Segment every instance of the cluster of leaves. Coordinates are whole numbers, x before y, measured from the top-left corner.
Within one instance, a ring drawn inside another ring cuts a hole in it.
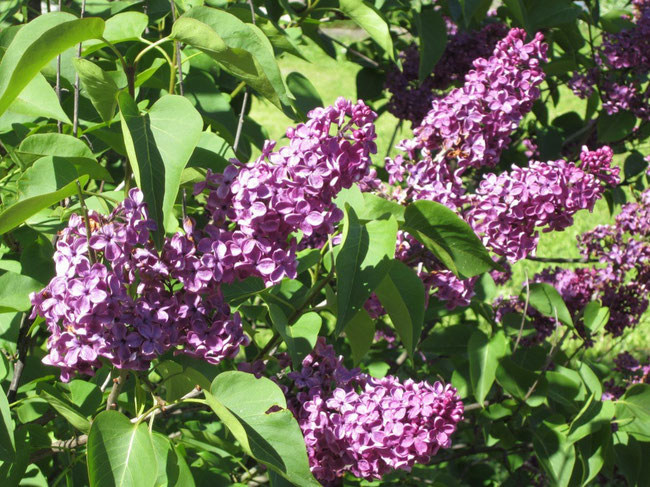
[[[48,335],[41,318],[30,319],[30,294],[43,288],[54,274],[54,242],[71,215],[90,210],[108,214],[132,185],[141,188],[152,218],[157,222],[156,242],[179,230],[183,217],[205,218],[198,204],[186,197],[209,170],[221,173],[233,156],[244,162],[263,149],[266,129],[249,116],[252,96],[265,100],[297,122],[323,102],[305,73],[281,73],[277,59],[289,55],[304,58],[303,46],[309,42],[336,58],[336,40],[326,26],[334,22],[365,32],[362,40],[344,46],[349,59],[362,65],[357,77],[358,96],[370,103],[384,101],[384,77],[400,63],[397,53],[416,41],[420,53],[419,76],[422,82],[444,53],[447,41],[446,18],[465,31],[480,27],[492,5],[492,0],[434,2],[398,0],[148,0],[77,0],[49,1],[5,0],[0,6],[0,379],[0,484],[5,485],[179,486],[204,485],[319,485],[310,472],[303,436],[280,387],[271,380],[236,371],[237,363],[265,359],[270,370],[277,365],[273,353],[286,350],[296,365],[313,349],[319,335],[326,337],[347,360],[377,378],[390,374],[432,382],[441,378],[453,384],[466,405],[465,418],[454,438],[456,449],[440,452],[432,463],[387,476],[385,482],[409,481],[445,485],[522,484],[589,485],[603,478],[611,484],[645,485],[649,477],[650,433],[650,384],[634,384],[618,401],[602,400],[603,385],[612,367],[585,359],[583,341],[601,340],[609,311],[594,300],[576,317],[569,312],[558,291],[548,284],[527,284],[521,292],[527,306],[562,324],[547,342],[525,347],[519,341],[532,328],[524,315],[514,314],[498,324],[490,307],[498,291],[488,272],[498,267],[469,226],[447,207],[426,200],[403,206],[354,187],[341,193],[336,203],[344,212],[340,243],[298,253],[298,277],[267,288],[255,277],[223,287],[225,301],[240,312],[251,343],[237,357],[216,366],[170,353],[155,360],[150,371],[116,371],[106,364],[93,376],[60,383],[56,369],[42,365]],[[650,126],[624,111],[608,116],[596,94],[584,102],[584,114],[572,112],[553,118],[554,108],[570,97],[567,72],[589,67],[599,34],[625,28],[618,12],[601,15],[599,2],[505,0],[496,11],[499,19],[533,34],[543,31],[550,46],[544,92],[501,159],[503,168],[529,161],[520,142],[534,137],[541,161],[575,155],[583,143],[609,142],[624,165],[624,188],[643,189],[647,182],[642,151]],[[449,310],[426,291],[416,272],[394,257],[398,229],[410,233],[459,278],[479,277],[471,306]],[[363,307],[373,292],[387,313],[376,323]],[[612,213],[631,193],[620,187],[606,194]],[[394,329],[400,342],[375,341],[376,329]],[[370,485],[350,477],[346,485]],[[576,319],[585,327],[578,335]],[[381,115],[387,106],[373,107]]]

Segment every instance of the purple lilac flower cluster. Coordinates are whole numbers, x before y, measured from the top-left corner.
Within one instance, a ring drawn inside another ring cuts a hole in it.
[[[474,59],[489,57],[498,41],[502,39],[507,33],[508,28],[505,24],[498,22],[491,22],[477,30],[469,31],[448,31],[449,38],[445,50],[432,73],[420,83],[419,78],[419,51],[416,45],[412,45],[400,53],[402,64],[402,71],[396,67],[386,75],[385,87],[391,94],[391,98],[388,104],[388,111],[399,119],[408,120],[415,126],[419,125],[429,109],[438,92],[442,92],[458,81],[462,81],[467,72],[472,68]]]
[[[444,153],[447,160],[454,160],[459,169],[464,170],[470,167],[492,166],[498,162],[501,152],[510,142],[510,135],[516,129],[524,115],[531,110],[533,101],[540,96],[539,86],[545,78],[541,63],[546,60],[547,45],[543,42],[543,35],[539,32],[531,42],[525,43],[526,34],[523,29],[511,29],[505,38],[498,42],[490,58],[477,58],[473,63],[474,69],[468,72],[463,86],[453,90],[443,98],[435,99],[430,110],[421,123],[414,131],[415,136],[411,144],[405,148],[412,154],[414,150],[422,150],[424,155],[440,151]]]
[[[309,113],[307,122],[287,130],[288,145],[274,152],[275,142],[267,141],[262,154],[257,160],[248,164],[241,164],[236,161],[221,174],[209,173],[205,183],[196,186],[195,194],[209,189],[206,206],[213,223],[206,228],[205,236],[199,243],[198,250],[210,268],[219,269],[223,280],[243,279],[252,275],[261,277],[269,284],[277,283],[285,277],[296,278],[296,241],[294,234],[300,231],[311,246],[316,246],[334,232],[334,226],[342,219],[342,212],[332,202],[341,189],[350,187],[353,183],[372,184],[374,176],[370,171],[370,155],[376,152],[374,122],[376,114],[361,101],[355,104],[340,97],[333,106],[315,109]],[[233,231],[229,230],[231,223],[237,224]]]
[[[425,463],[442,448],[449,447],[458,422],[463,419],[463,405],[453,387],[437,382],[433,385],[408,379],[403,382],[392,376],[376,379],[361,373],[358,369],[348,370],[342,363],[342,357],[336,357],[334,350],[320,338],[313,352],[304,359],[301,370],[289,373],[293,386],[288,404],[298,421],[305,438],[311,469],[316,478],[325,485],[336,485],[347,471],[363,479],[378,479],[394,469],[409,470],[416,463]]]
[[[650,362],[642,364],[632,356],[629,352],[625,351],[617,355],[614,361],[615,366],[614,370],[620,374],[619,380],[613,379],[604,382],[604,391],[602,396],[602,400],[616,400],[623,396],[628,388],[633,385],[642,383],[646,384],[650,384]]]
[[[534,161],[524,168],[513,166],[512,170],[499,175],[489,174],[484,177],[474,195],[469,198],[471,207],[465,216],[467,221],[481,237],[485,245],[499,255],[506,257],[512,263],[525,257],[536,249],[541,228],[545,232],[563,230],[573,223],[572,215],[583,209],[592,210],[595,203],[603,194],[606,184],[615,185],[619,183],[619,168],[611,166],[613,153],[610,148],[605,147],[596,151],[589,151],[584,147],[581,156],[582,162],[579,166],[562,160],[550,161],[545,163]]]
[[[248,338],[244,335],[238,313],[231,314],[228,305],[223,301],[217,281],[213,277],[191,281],[181,290],[173,290],[175,280],[183,281],[184,270],[198,264],[190,249],[177,249],[174,237],[165,243],[165,251],[159,256],[150,238],[150,232],[156,228],[148,216],[142,193],[135,188],[124,201],[107,217],[89,211],[90,240],[83,219],[75,214],[71,217],[67,227],[60,233],[55,252],[56,275],[42,291],[32,295],[33,317],[39,315],[45,318],[50,335],[45,363],[60,367],[62,380],[67,381],[76,372],[92,374],[105,358],[118,368],[145,370],[153,359],[169,350],[179,351],[215,363],[237,354],[240,346],[248,343]]]
[[[643,86],[650,68],[650,6],[644,2],[633,2],[635,9],[633,21],[634,27],[615,33],[604,33],[602,42],[597,51],[594,60],[597,66],[582,73],[575,73],[568,84],[577,96],[584,98],[591,96],[597,87],[602,97],[603,107],[609,115],[623,110],[630,111],[638,118],[646,120],[650,119],[650,109],[648,105],[650,94]]]

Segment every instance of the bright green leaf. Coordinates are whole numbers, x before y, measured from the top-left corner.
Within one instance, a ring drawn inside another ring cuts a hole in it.
[[[361,309],[349,322],[346,328],[345,333],[351,348],[353,361],[357,365],[368,351],[372,345],[375,334],[375,323],[365,309]]]
[[[430,250],[449,269],[462,279],[469,278],[487,271],[501,268],[492,259],[483,245],[470,226],[451,210],[441,204],[431,201],[419,200],[406,207],[404,229],[410,233]]]
[[[85,59],[75,58],[73,63],[78,74],[83,88],[103,121],[108,122],[113,119],[117,105],[117,99],[118,87],[112,77],[111,77],[97,65]]]
[[[162,240],[163,226],[171,214],[179,188],[182,172],[201,137],[203,123],[200,115],[187,99],[176,95],[164,95],[146,113],[141,114],[132,98],[126,92],[121,92],[118,97],[125,143],[136,181],[142,190],[151,215],[158,225],[159,229],[155,235],[159,244]]]
[[[341,11],[360,27],[366,31],[370,36],[387,54],[390,59],[394,61],[394,53],[393,44],[388,24],[377,10],[370,4],[362,0],[339,0],[339,7]]]
[[[0,115],[4,112],[18,95],[49,61],[64,51],[84,40],[101,37],[104,30],[104,20],[97,18],[90,18],[78,19],[70,14],[62,12],[53,12],[38,17],[22,28],[16,35],[0,62]]]
[[[27,276],[11,272],[6,272],[0,276],[0,312],[6,312],[10,310],[19,311],[25,311],[29,310],[31,306],[31,302],[29,297],[30,293],[38,291],[44,286],[37,281]]]
[[[316,312],[309,312],[304,314],[293,324],[288,324],[286,315],[277,305],[269,304],[269,310],[273,326],[280,335],[287,346],[288,351],[294,364],[300,364],[303,360],[314,348],[322,323],[321,317]]]
[[[146,424],[134,424],[124,415],[116,411],[103,411],[94,420],[88,436],[87,451],[87,460],[90,485],[94,487],[154,487],[157,476],[157,467],[156,454],[150,433]]]
[[[245,452],[297,486],[316,487],[320,485],[310,473],[304,440],[298,424],[293,415],[286,407],[286,400],[280,388],[268,378],[257,379],[254,375],[236,371],[230,371],[219,374],[212,383],[211,391],[205,393],[207,402],[230,431]]]
[[[476,329],[470,337],[468,343],[468,353],[470,365],[470,375],[473,392],[476,399],[479,404],[483,404],[486,397],[490,390],[495,379],[499,360],[506,354],[507,346],[505,334],[500,330],[489,339],[482,330]]]
[[[573,328],[573,321],[564,301],[559,293],[552,285],[545,283],[531,283],[529,286],[529,304],[538,311],[549,318],[556,318],[562,323]]]

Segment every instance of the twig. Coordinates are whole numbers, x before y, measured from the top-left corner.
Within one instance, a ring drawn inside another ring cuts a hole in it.
[[[7,399],[9,403],[13,403],[15,400],[20,380],[24,367],[29,347],[29,340],[28,331],[30,326],[27,317],[27,313],[23,313],[20,324],[19,332],[17,340],[18,358],[14,366],[14,372],[7,394]]]
[[[158,404],[148,411],[137,417],[130,420],[133,424],[140,423],[150,418],[159,412],[165,413],[173,410],[177,408],[184,402],[190,399],[195,398],[202,394],[202,389],[197,385],[193,390],[186,394],[177,401],[171,404]]]
[[[110,410],[115,406],[117,406],[117,400],[123,385],[127,377],[128,372],[125,370],[120,370],[118,377],[112,380],[114,383],[108,398],[107,401],[106,410]]]
[[[177,67],[178,71],[179,87],[179,93],[182,97],[184,95],[183,78],[182,68],[181,51],[180,42],[175,40],[174,42],[176,58]],[[174,0],[170,0],[171,9],[172,17],[173,22],[176,22],[176,10]]]
[[[234,152],[236,153],[239,145],[242,130],[243,126],[244,116],[246,109],[248,101],[249,95],[249,91],[247,86],[244,91],[244,95],[238,121],[233,147]],[[253,26],[256,22],[254,7],[251,0],[247,0],[251,11],[251,15]]]
[[[524,308],[520,328],[513,349],[513,353],[515,353],[519,345],[522,336],[526,318],[529,303],[530,291],[529,280],[528,275],[526,270],[526,278],[525,282],[526,288],[526,296]]]
[[[73,133],[74,137],[78,137],[79,111],[79,100],[80,82],[80,78],[78,73],[75,74],[74,95],[73,124]],[[81,10],[80,14],[80,18],[83,18],[85,14],[86,0],[82,0]],[[80,58],[82,50],[82,43],[79,43],[77,51],[77,57]]]
[[[466,412],[474,410],[484,408],[482,407],[487,407],[490,403],[491,402],[485,400],[483,404],[479,403],[474,403],[464,406],[464,411]]]
[[[526,259],[532,261],[548,263],[596,263],[599,261],[596,259],[574,258],[549,258],[543,257],[527,256]]]
[[[56,82],[55,87],[55,91],[59,104],[61,101],[61,57],[60,53],[57,57]],[[57,132],[62,134],[62,121],[57,119]],[[60,12],[62,9],[62,0],[58,0],[58,11]],[[49,0],[48,1],[48,8],[49,6]]]

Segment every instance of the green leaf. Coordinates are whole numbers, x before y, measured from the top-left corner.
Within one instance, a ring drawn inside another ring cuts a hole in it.
[[[339,0],[339,9],[355,23],[367,32],[370,36],[387,54],[390,59],[394,60],[394,52],[392,38],[391,38],[389,26],[382,16],[373,6],[362,0]]]
[[[317,107],[323,107],[323,102],[317,90],[307,78],[298,72],[291,72],[287,77],[286,81],[289,90],[295,98],[294,105],[305,119],[308,112]]]
[[[224,299],[231,304],[238,304],[242,301],[247,299],[266,290],[266,287],[262,279],[252,276],[242,280],[238,280],[231,283],[222,283],[221,288]]]
[[[108,122],[113,119],[117,105],[117,94],[119,90],[113,78],[98,66],[90,61],[79,58],[74,58],[73,63],[83,87],[91,102],[99,114],[103,121]]]
[[[201,137],[203,123],[200,115],[187,99],[177,95],[164,95],[145,114],[141,114],[132,98],[124,91],[117,96],[122,118],[124,140],[137,184],[142,190],[151,215],[158,224],[158,230],[155,234],[155,239],[159,245],[162,240],[164,225],[171,214],[177,195],[183,170]]]
[[[209,168],[216,172],[222,172],[230,164],[229,159],[237,157],[229,143],[222,138],[214,133],[208,131],[202,133],[199,142],[195,148],[186,167],[192,167]]]
[[[45,399],[46,399],[50,406],[56,410],[62,416],[73,426],[80,431],[87,434],[91,427],[90,422],[82,413],[80,409],[63,395],[63,393],[56,389],[50,384],[41,384],[40,396]]]
[[[575,448],[567,439],[565,435],[550,427],[544,422],[533,430],[533,445],[537,458],[551,478],[553,486],[564,487],[569,485],[576,457]]]
[[[405,222],[403,228],[428,248],[445,266],[463,280],[493,269],[500,269],[499,265],[494,262],[485,248],[470,226],[452,211],[443,205],[432,201],[421,200],[413,203],[406,208],[405,215]]]
[[[650,385],[646,384],[636,384],[627,390],[624,396],[616,401],[616,417],[620,422],[619,426],[620,430],[624,431],[635,437],[637,440],[646,442],[650,441]]]
[[[97,18],[90,18],[78,19],[71,14],[60,12],[55,12],[40,16],[20,29],[5,53],[0,64],[0,114],[4,113],[12,102],[48,62],[62,52],[84,40],[101,37],[104,30],[104,20]]]
[[[142,12],[130,11],[116,14],[105,21],[105,28],[102,37],[113,44],[129,41],[134,41],[138,40],[147,27],[149,20],[148,16]],[[97,40],[93,39],[83,43],[83,57],[91,53],[106,46],[106,43],[102,40]]]
[[[565,0],[546,0],[543,2],[532,3],[531,7],[528,13],[528,17],[530,21],[529,26],[529,32],[535,32],[543,29],[566,24],[575,21],[580,14],[581,10],[572,2],[568,2]]]
[[[355,212],[351,207],[347,205],[344,220],[343,240],[341,249],[336,258],[338,307],[335,333],[340,334],[345,328],[348,322],[357,314],[371,294],[383,280],[391,266],[395,251],[397,227],[397,223],[394,218],[372,221],[365,224],[360,223]]]
[[[213,382],[210,393],[205,392],[206,399],[211,407],[230,431],[245,452],[297,486],[320,486],[310,472],[303,435],[291,411],[286,408],[286,400],[280,388],[268,378],[257,379],[254,375],[236,371],[220,373]]]
[[[607,113],[601,113],[597,121],[597,128],[598,140],[601,142],[615,142],[620,140],[631,134],[636,124],[636,118],[631,112],[625,111],[620,111],[609,116]]]
[[[504,0],[504,3],[508,8],[515,20],[516,19],[520,26],[528,30],[528,13],[525,5],[523,0]]]
[[[591,335],[596,334],[602,327],[608,323],[610,315],[609,308],[603,306],[597,301],[592,301],[583,309],[583,321],[585,326],[589,331]]]
[[[116,411],[103,411],[94,420],[88,436],[87,451],[89,482],[94,487],[154,487],[157,476],[157,466],[156,455],[151,436],[146,424],[134,424],[124,415]]]
[[[0,130],[6,130],[6,126],[11,124],[16,117],[26,117],[27,119],[34,120],[41,117],[58,120],[71,125],[71,121],[61,107],[59,100],[54,90],[49,84],[43,75],[38,73],[12,102],[8,109],[0,118]]]
[[[464,355],[467,351],[467,344],[470,337],[476,329],[475,326],[464,324],[458,324],[449,326],[435,326],[427,338],[423,340],[419,347],[423,351],[442,355],[455,356]]]
[[[412,358],[421,333],[425,310],[425,290],[421,280],[413,270],[401,261],[394,260],[388,272],[374,292],[387,312],[400,337],[403,345]]]
[[[12,272],[6,272],[0,276],[0,312],[17,311],[28,311],[31,307],[31,302],[29,297],[32,292],[39,291],[43,286],[36,280],[26,276]]]
[[[89,147],[80,139],[70,135],[54,133],[37,133],[26,137],[21,143],[16,154],[25,165],[30,165],[41,157],[50,155],[65,159],[75,167],[79,175],[87,174],[94,179],[101,179],[107,181],[112,181],[110,174],[107,170],[97,162],[95,157]]]
[[[229,72],[244,81],[279,108],[290,105],[279,68],[270,42],[258,28],[250,24],[246,24],[233,15],[221,10],[200,6],[188,11],[173,24],[171,36],[175,39],[198,49],[211,57]]]
[[[538,377],[536,373],[519,365],[508,356],[504,356],[499,361],[499,365],[496,371],[496,380],[503,388],[507,392],[514,397],[523,400],[526,396]],[[543,403],[546,399],[547,382],[543,379],[538,382],[538,384],[531,395],[525,402],[532,407],[536,407]]]
[[[345,333],[351,348],[353,361],[357,365],[368,351],[372,345],[375,334],[375,322],[371,318],[365,309],[361,309],[349,322],[346,328]]]
[[[1,386],[0,389],[0,414],[1,418],[0,427],[0,461],[7,462],[11,462],[15,457],[16,453],[14,435],[14,425],[12,420],[8,402],[6,395]]]
[[[183,456],[176,449],[170,440],[165,435],[155,432],[151,435],[157,462],[158,474],[155,485],[159,486],[174,487],[193,487],[195,484],[190,470]]]
[[[435,67],[445,50],[448,41],[447,34],[447,29],[441,13],[431,8],[425,8],[420,12],[414,13],[420,42],[419,50],[420,50],[419,79],[420,83],[431,75]]]
[[[567,435],[567,439],[572,443],[576,442],[587,436],[594,434],[602,428],[610,428],[615,412],[615,407],[612,401],[602,401],[595,398],[593,393],[585,404],[583,408],[572,422]]]
[[[88,179],[86,175],[80,177],[76,168],[64,159],[50,156],[46,156],[36,161],[21,177],[18,182],[18,200],[3,210],[0,214],[0,234],[4,233],[19,225],[33,215],[46,208],[77,192],[75,181],[79,179],[83,185]]]
[[[529,304],[542,314],[550,318],[557,318],[560,322],[570,327],[574,327],[573,321],[570,313],[560,294],[552,285],[545,283],[532,283],[529,287]],[[522,297],[525,298],[525,289],[522,293]]]
[[[285,342],[293,364],[301,364],[303,360],[314,348],[322,323],[321,317],[316,312],[309,312],[304,314],[292,325],[288,324],[286,315],[277,305],[269,304],[269,310],[273,326],[277,331]]]
[[[473,393],[478,403],[482,405],[495,380],[499,359],[505,355],[507,350],[507,346],[505,334],[501,331],[497,332],[490,338],[483,332],[477,329],[471,335],[468,342],[468,352],[470,367],[470,375]]]
[[[600,17],[600,22],[604,31],[611,33],[617,33],[623,31],[623,30],[634,29],[636,25],[630,19],[630,12],[622,9],[615,9],[607,12]]]

